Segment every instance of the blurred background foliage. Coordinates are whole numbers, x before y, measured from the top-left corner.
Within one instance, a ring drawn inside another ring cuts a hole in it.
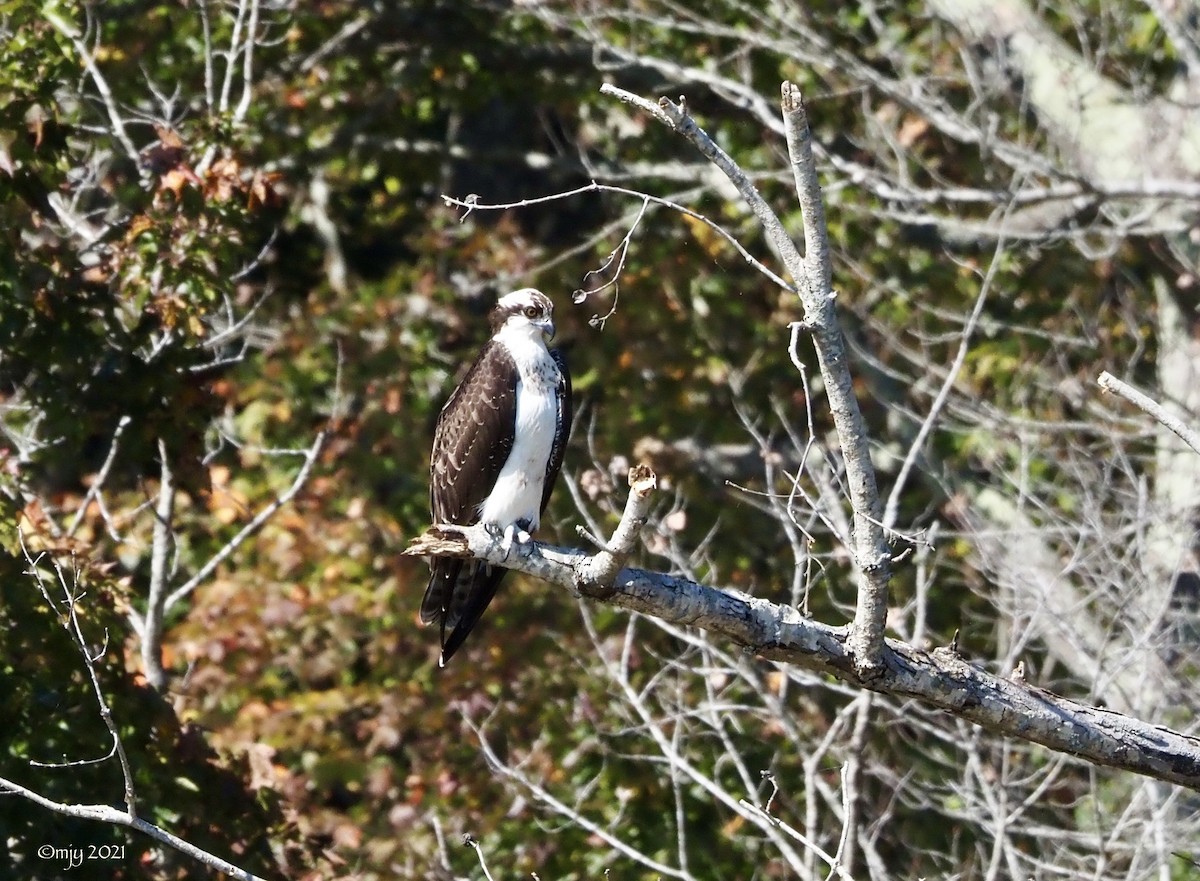
[[[484,315],[498,293],[531,284],[552,295],[580,398],[567,469],[589,514],[610,527],[622,500],[620,462],[651,458],[665,487],[644,564],[795,603],[790,542],[766,504],[759,442],[792,462],[785,424],[805,432],[805,398],[786,348],[799,307],[703,225],[653,205],[635,230],[618,286],[572,301],[630,229],[642,201],[605,192],[465,217],[440,196],[507,203],[605,180],[681,201],[723,225],[764,261],[771,258],[752,220],[673,134],[597,94],[603,80],[648,96],[686,94],[691,110],[800,234],[781,139],[715,92],[644,64],[606,65],[581,34],[513,3],[432,1],[259,3],[252,81],[220,54],[248,24],[245,2],[0,3],[0,522],[0,710],[6,719],[0,773],[61,801],[118,803],[122,784],[114,763],[44,769],[27,763],[95,758],[109,747],[77,649],[60,625],[64,598],[48,560],[86,591],[79,608],[148,813],[175,833],[251,869],[283,877],[416,878],[477,874],[476,857],[459,842],[469,832],[506,876],[641,877],[594,833],[553,818],[491,771],[471,726],[485,724],[491,748],[543,782],[575,791],[579,805],[657,859],[673,860],[679,809],[694,832],[684,848],[706,877],[783,877],[786,872],[730,810],[654,770],[653,750],[588,657],[637,628],[633,683],[675,678],[680,706],[716,687],[732,706],[756,692],[776,694],[798,728],[820,740],[851,697],[835,688],[790,691],[771,665],[744,660],[748,678],[714,683],[678,670],[689,649],[674,635],[601,607],[590,610],[590,637],[570,596],[514,576],[460,657],[439,671],[434,634],[416,625],[426,566],[398,553],[427,523],[427,453],[436,411],[485,334]],[[1152,314],[1129,299],[1163,264],[1155,240],[1130,238],[1104,257],[1047,242],[1010,245],[1000,256],[985,321],[957,386],[964,395],[1032,421],[1076,419],[1081,395],[1056,393],[1113,363],[1154,378]],[[897,413],[926,408],[920,365],[948,365],[995,248],[990,242],[949,245],[923,226],[888,217],[879,199],[839,179],[825,190],[840,304],[886,486],[912,433]],[[780,54],[739,48],[754,17],[732,2],[713,10],[720,34],[661,27],[632,15],[590,20],[614,45],[703,68],[735,63],[766,97],[788,76],[804,89],[817,142],[860,161],[878,115],[904,116],[900,105],[860,100],[859,83]],[[161,440],[180,479],[173,562],[183,582],[294,479],[301,451],[323,427],[332,432],[306,487],[170,618],[164,657],[173,682],[162,696],[145,685],[126,611],[144,605]],[[883,19],[844,3],[810,3],[802,22],[837,49],[887,71],[900,44],[916,73],[948,79],[961,47],[916,3],[897,4]],[[127,842],[125,860],[88,869],[126,878],[208,878],[208,872],[123,831],[68,822],[12,797],[0,799],[0,875],[52,877],[34,854],[42,842]],[[901,524],[928,527],[963,474],[984,484],[1023,450],[998,424],[951,418],[933,440],[921,483],[904,497]],[[961,542],[939,543],[927,637],[990,658],[1000,623]],[[871,805],[891,818],[881,849],[897,872],[974,874],[972,831],[924,824],[921,805],[889,804],[881,787]],[[776,775],[780,811],[802,811],[801,765],[772,716],[745,713],[735,731],[747,766]],[[901,128],[914,176],[964,182],[989,179],[988,157],[911,119]],[[803,600],[817,619],[844,622],[854,595],[844,551],[814,522],[816,573]],[[1147,15],[1121,41],[1102,11],[1090,25],[1119,50],[1106,63],[1154,82],[1172,68],[1171,50]],[[880,729],[871,748],[936,774],[940,747],[926,730],[897,723],[901,738]],[[577,544],[578,507],[564,486],[553,501],[545,537]],[[693,761],[737,789],[722,740],[697,738]],[[58,605],[57,615],[30,576],[12,524],[18,518]],[[110,523],[93,500],[71,524],[129,416],[103,490]],[[897,607],[913,596],[916,568],[898,568]],[[996,125],[1029,136],[1015,98]],[[816,436],[830,433],[817,385],[813,391]],[[103,73],[108,105],[84,59]],[[816,770],[836,784],[837,762]],[[1064,463],[1045,457],[1047,480]]]

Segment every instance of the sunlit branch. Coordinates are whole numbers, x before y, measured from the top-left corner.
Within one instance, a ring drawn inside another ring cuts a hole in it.
[[[238,55],[241,50],[242,34],[246,13],[248,0],[238,0],[237,10],[233,25],[225,61],[225,72],[218,105],[218,112],[222,114],[228,112],[235,71],[237,67],[236,63]]]
[[[506,210],[550,202],[591,192],[607,192],[635,198],[668,208],[703,223],[736,249],[746,262],[782,289],[795,292],[795,287],[773,272],[747,251],[737,238],[709,218],[676,202],[639,191],[607,184],[592,183],[570,190],[539,197],[504,203],[483,203],[473,196],[461,200],[442,194],[444,204],[466,209],[460,220],[465,220],[473,210]]]
[[[166,676],[162,666],[162,642],[168,574],[167,562],[170,548],[174,541],[174,509],[176,489],[174,476],[165,442],[160,438],[158,445],[160,460],[160,483],[154,523],[150,567],[150,580],[146,611],[140,631],[143,670],[150,684],[157,690],[162,691],[166,684]]]
[[[465,527],[440,524],[412,541],[405,554],[473,558],[537,577],[581,595],[680,625],[701,628],[770,660],[793,664],[884,694],[920,700],[996,733],[1035,743],[1100,765],[1126,770],[1200,791],[1200,738],[1141,721],[1107,708],[1089,706],[1034,687],[1021,677],[1001,678],[965,661],[952,646],[927,651],[896,640],[885,641],[880,668],[862,673],[849,642],[849,631],[802,617],[794,608],[671,575],[633,568],[620,569],[610,586],[590,583],[582,575],[595,565],[592,553],[536,543],[505,543],[482,526]]]
[[[116,540],[120,540],[104,507],[101,497],[102,491],[118,452],[120,437],[132,420],[128,415],[122,415],[119,420],[111,439],[109,451],[94,479],[66,530],[65,534],[68,538],[73,536],[81,525],[91,502],[96,501],[101,510],[111,535]]]
[[[267,505],[231,539],[220,549],[186,582],[167,596],[165,606],[168,611],[188,596],[211,576],[215,570],[237,550],[248,539],[257,533],[279,509],[289,503],[306,483],[328,436],[328,430],[322,430],[304,453],[304,460],[290,486]]]
[[[812,138],[801,94],[796,85],[786,81],[781,88],[781,102],[786,140],[804,227],[805,252],[802,270],[809,284],[800,290],[806,321],[817,351],[820,366],[844,461],[850,498],[854,512],[852,551],[860,573],[853,625],[848,640],[861,673],[867,674],[882,663],[883,636],[886,623],[891,555],[881,519],[882,511],[865,423],[857,403],[848,366],[846,348],[835,309],[828,235],[818,175],[812,151]]]
[[[112,745],[108,754],[97,760],[85,760],[65,764],[94,764],[116,755],[122,771],[127,816],[132,819],[136,816],[136,797],[132,770],[111,711],[99,682],[95,667],[97,657],[93,656],[83,635],[78,616],[77,604],[82,595],[79,591],[78,583],[69,584],[59,563],[54,560],[53,565],[67,605],[66,618],[60,622],[68,632],[81,655],[98,705],[99,712],[112,740]],[[51,597],[38,566],[41,557],[33,558],[25,542],[23,531],[18,530],[19,543],[28,568],[27,572],[34,580],[47,603],[60,617],[64,617]],[[48,763],[30,762],[36,765],[44,765]]]
[[[251,103],[254,79],[253,70],[254,48],[257,40],[259,17],[259,0],[251,0],[249,20],[243,50],[243,65],[242,69],[243,89],[241,98],[233,115],[233,121],[236,125],[244,120]]]
[[[65,816],[132,828],[177,851],[238,881],[266,881],[258,876],[214,855],[167,831],[158,826],[107,805],[74,805],[53,801],[28,788],[0,776],[0,791],[18,795],[46,809]]]
[[[62,17],[48,4],[45,11],[45,17],[59,34],[69,40],[82,61],[91,78],[108,116],[112,134],[121,145],[129,159],[140,166],[138,151],[129,136],[115,98],[106,79],[96,63],[94,55],[81,40],[77,29]]]
[[[1121,397],[1133,404],[1177,435],[1195,451],[1200,454],[1200,433],[1191,428],[1160,404],[1131,385],[1104,371],[1099,376],[1097,382],[1105,390]]]
[[[209,0],[198,0],[198,5],[202,28],[203,42],[204,81],[205,103],[206,110],[210,113],[215,111],[215,96],[213,56],[214,52],[209,14]]]

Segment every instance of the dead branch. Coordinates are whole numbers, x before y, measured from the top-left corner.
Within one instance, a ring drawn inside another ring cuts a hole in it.
[[[1200,454],[1200,434],[1190,427],[1160,404],[1131,385],[1104,371],[1099,375],[1097,382],[1101,388],[1127,400],[1180,437],[1193,450]]]
[[[859,575],[855,618],[850,632],[850,649],[864,679],[881,668],[891,555],[882,523],[882,510],[865,424],[855,397],[844,338],[837,317],[831,279],[828,238],[809,129],[799,89],[786,81],[782,87],[782,108],[786,137],[805,227],[806,254],[803,258],[781,221],[739,165],[693,120],[681,99],[678,105],[663,97],[656,104],[607,84],[600,90],[649,113],[691,141],[698,151],[729,178],[757,219],[797,285],[807,327],[812,336],[846,468],[850,499],[854,514],[851,549]]]
[[[583,596],[654,617],[671,624],[701,628],[762,657],[829,675],[850,684],[899,698],[915,698],[994,733],[1034,743],[1100,765],[1128,771],[1200,791],[1200,738],[1141,721],[1106,708],[1088,706],[1037,687],[1020,678],[1003,678],[963,659],[953,647],[925,651],[896,639],[883,642],[880,667],[863,673],[850,643],[851,626],[835,627],[802,617],[794,608],[683,578],[635,568],[621,568],[606,585],[593,580],[607,549],[596,554],[534,542],[509,544],[480,525],[469,527],[439,525],[414,540],[404,554],[471,557],[537,577]],[[617,534],[631,532],[640,504],[627,505]]]
[[[132,828],[238,881],[265,881],[261,877],[228,862],[155,825],[128,813],[107,805],[74,805],[54,801],[10,780],[0,777],[0,793],[16,794],[46,809],[65,816]]]

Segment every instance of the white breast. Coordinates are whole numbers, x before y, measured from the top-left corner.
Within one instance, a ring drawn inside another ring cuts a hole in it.
[[[516,364],[520,377],[516,390],[515,442],[491,493],[480,507],[480,520],[504,528],[519,522],[527,523],[530,533],[538,527],[547,467],[557,428],[557,387],[560,379],[558,367],[547,351],[539,332],[511,332],[506,326],[495,338],[505,344]]]

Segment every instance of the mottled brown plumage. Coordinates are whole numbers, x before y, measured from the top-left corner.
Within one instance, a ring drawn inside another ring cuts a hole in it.
[[[541,473],[532,474],[519,462],[510,463],[507,477],[521,483],[543,481],[539,507],[523,520],[488,524],[498,530],[513,528],[522,531],[536,528],[562,464],[571,418],[571,390],[569,376],[560,351],[546,351],[542,334],[553,335],[552,304],[541,293],[527,289],[503,297],[490,316],[493,333],[442,410],[436,425],[431,463],[431,513],[434,524],[474,525],[500,479],[516,445],[520,395],[545,393],[552,388],[553,424],[553,437]],[[440,623],[443,665],[457,651],[493,598],[506,570],[477,561],[435,557],[431,562],[431,578],[421,606],[421,621]],[[548,449],[534,445],[527,449]]]

